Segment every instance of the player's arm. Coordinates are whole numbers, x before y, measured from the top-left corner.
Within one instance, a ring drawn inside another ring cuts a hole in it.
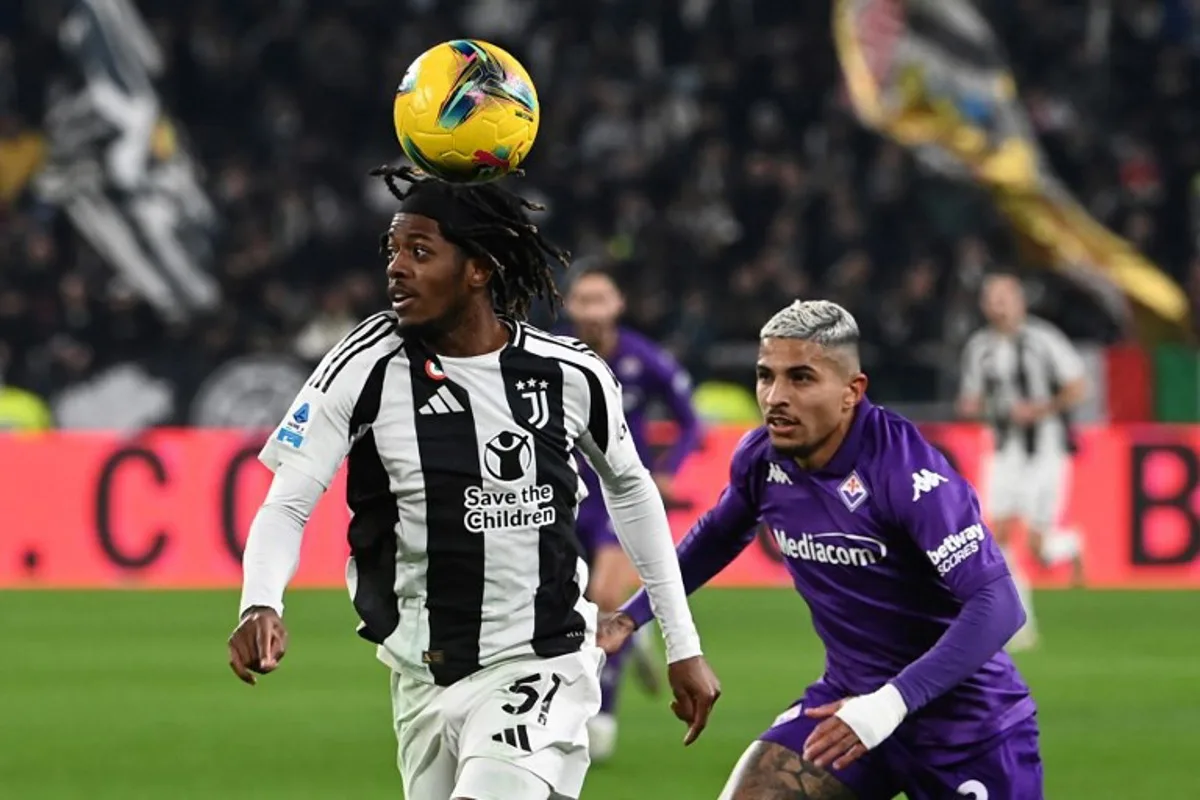
[[[898,443],[905,469],[890,470],[885,496],[895,523],[909,535],[930,561],[932,574],[962,602],[960,612],[932,648],[909,665],[877,693],[850,701],[859,705],[841,714],[857,732],[856,721],[873,738],[885,738],[900,722],[973,675],[1006,644],[1025,622],[1025,612],[1003,556],[983,520],[975,491],[931,445],[914,437],[913,441]],[[946,480],[926,490],[915,484],[923,469]]]
[[[677,555],[686,592],[690,594],[716,576],[727,566],[753,541],[757,516],[754,503],[750,495],[746,463],[749,459],[744,454],[746,442],[754,433],[748,435],[735,452],[730,469],[730,481],[716,504],[697,521],[678,546]],[[655,616],[647,593],[644,588],[623,605],[621,611],[632,619],[638,628]]]
[[[262,674],[274,670],[286,650],[287,632],[282,622],[284,592],[299,565],[304,527],[321,495],[326,490],[351,446],[350,424],[357,391],[362,387],[361,365],[353,363],[353,354],[339,344],[319,365],[259,454],[260,459],[274,474],[271,486],[250,527],[243,557],[243,582],[239,610],[240,623],[229,640],[230,666],[243,681],[254,684],[253,672]],[[336,381],[328,377],[340,364],[342,373]]]
[[[663,632],[669,663],[701,655],[700,641],[687,602],[663,501],[649,472],[640,459],[625,421],[619,385],[606,370],[599,369],[589,379],[589,427],[578,440],[578,446],[599,477],[602,492],[619,542],[628,555],[645,587]]]
[[[823,767],[843,768],[890,736],[903,720],[973,675],[1006,644],[1024,623],[1025,613],[1003,557],[982,519],[976,493],[937,450],[913,435],[890,444],[903,467],[890,468],[885,479],[885,506],[892,521],[913,539],[931,561],[934,579],[941,580],[963,603],[957,616],[933,647],[875,692],[807,711],[813,717],[835,717],[822,722],[805,743],[804,757]],[[914,484],[923,469],[946,480],[921,491]]]
[[[669,680],[675,699],[671,707],[677,717],[689,725],[683,744],[691,744],[705,728],[712,707],[720,695],[719,683],[702,656],[700,642],[688,604],[664,505],[654,481],[640,459],[625,422],[620,385],[605,367],[588,372],[588,429],[578,438],[579,447],[596,471],[615,531],[644,585],[666,641]]]
[[[651,364],[655,392],[667,407],[677,426],[677,437],[674,443],[660,458],[654,471],[668,475],[674,475],[686,457],[698,446],[700,438],[700,424],[692,402],[692,385],[689,375],[675,360],[665,353],[661,353]]]
[[[983,413],[983,387],[982,353],[983,341],[981,335],[978,333],[969,338],[962,355],[961,367],[960,390],[955,410],[962,419],[979,420]]]
[[[1088,388],[1084,363],[1078,351],[1066,336],[1053,327],[1046,330],[1046,346],[1048,346],[1051,369],[1059,388],[1058,392],[1036,410],[1039,417],[1051,416],[1067,412],[1079,406],[1086,399]]]

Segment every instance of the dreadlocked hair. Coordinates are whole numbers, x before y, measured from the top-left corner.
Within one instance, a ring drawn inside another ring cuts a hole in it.
[[[467,204],[488,222],[465,229],[441,227],[443,236],[475,257],[484,259],[496,269],[491,287],[497,309],[510,318],[525,321],[535,299],[546,299],[554,311],[563,301],[554,281],[554,273],[547,256],[551,257],[566,270],[570,264],[570,253],[557,247],[543,237],[526,212],[543,210],[544,206],[522,198],[491,183],[465,185],[442,182],[413,167],[381,166],[370,171],[371,176],[382,177],[391,193],[401,202],[419,186],[436,181],[450,191],[456,199]],[[396,178],[406,180],[411,186],[401,189]],[[381,238],[381,246],[386,253],[387,235]]]

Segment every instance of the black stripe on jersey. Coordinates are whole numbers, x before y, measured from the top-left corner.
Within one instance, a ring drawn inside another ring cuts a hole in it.
[[[563,399],[564,379],[563,367],[554,359],[539,356],[522,349],[509,348],[501,353],[500,364],[509,408],[513,419],[533,440],[536,468],[535,483],[540,486],[550,486],[553,492],[551,504],[555,511],[554,521],[539,528],[539,581],[534,600],[534,630],[531,644],[536,654],[542,657],[551,657],[579,650],[585,637],[586,621],[575,609],[581,593],[576,578],[577,565],[583,551],[575,534],[578,475],[571,463],[566,431]]]
[[[390,312],[381,312],[366,319],[348,334],[335,348],[327,359],[324,368],[310,380],[309,385],[323,392],[327,391],[333,380],[349,361],[365,350],[383,340],[394,329],[395,319]]]
[[[389,476],[377,450],[374,432],[370,427],[378,417],[388,363],[401,350],[397,348],[376,361],[368,376],[351,416],[349,428],[351,437],[365,427],[365,432],[352,444],[347,461],[346,501],[352,515],[347,535],[358,576],[353,603],[362,623],[358,632],[363,638],[378,644],[383,642],[399,625],[398,599],[395,593],[397,546],[396,528],[399,522],[399,512],[395,496],[391,492]]]
[[[610,439],[608,405],[605,392],[599,376],[585,364],[580,363],[580,354],[602,364],[612,378],[618,391],[620,384],[605,361],[590,350],[585,353],[581,353],[567,346],[562,342],[539,331],[527,328],[528,337],[544,344],[562,348],[562,355],[552,354],[545,355],[531,354],[536,358],[547,358],[575,368],[584,375],[588,387],[589,403],[588,431],[598,448],[603,452],[607,452]]]
[[[441,389],[450,392],[462,407],[461,411],[413,415],[425,495],[427,536],[426,604],[430,641],[424,658],[437,685],[447,686],[479,669],[485,574],[485,537],[466,528],[465,493],[469,487],[483,487],[472,403],[467,391],[446,378],[432,378],[424,366],[433,356],[414,343],[405,346],[409,358],[414,408],[420,409]]]
[[[620,382],[609,364],[589,347],[579,340],[568,337],[561,337],[552,335],[538,329],[526,327],[527,334],[541,343],[559,346],[569,351],[587,356],[603,367],[611,377],[615,385],[619,388]]]

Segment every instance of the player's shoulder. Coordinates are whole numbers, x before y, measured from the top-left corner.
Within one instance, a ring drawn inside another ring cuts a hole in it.
[[[326,394],[335,386],[340,386],[355,382],[351,376],[361,376],[383,357],[398,350],[403,343],[395,313],[389,310],[374,314],[364,319],[330,349],[310,376],[307,386]]]
[[[964,483],[964,479],[956,472],[943,453],[926,438],[915,423],[901,414],[882,406],[871,406],[864,433],[868,440],[864,445],[866,457],[863,461],[865,475],[873,485],[884,487],[885,495],[893,497],[918,496],[929,488],[950,483]]]
[[[734,448],[730,464],[731,475],[745,477],[750,477],[767,468],[766,464],[771,461],[774,452],[766,425],[761,425],[745,433]]]
[[[1024,326],[1026,334],[1038,339],[1052,341],[1056,343],[1069,341],[1061,329],[1049,321],[1042,318],[1030,315],[1026,320]]]
[[[617,361],[618,372],[620,372],[621,360],[631,358],[638,362],[639,369],[648,370],[661,375],[669,377],[680,371],[681,367],[671,352],[647,336],[637,331],[622,327],[620,331],[620,355]]]
[[[985,325],[974,330],[967,338],[964,345],[964,350],[968,351],[974,351],[979,349],[990,343],[994,337],[994,332],[990,327]]]
[[[577,338],[561,333],[552,333],[526,323],[515,323],[511,346],[536,356],[564,362],[597,374],[612,375],[605,361],[583,342]]]

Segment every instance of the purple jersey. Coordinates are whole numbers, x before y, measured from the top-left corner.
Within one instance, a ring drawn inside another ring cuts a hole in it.
[[[827,651],[823,681],[836,696],[868,694],[892,679],[936,644],[974,593],[1009,574],[1003,557],[982,519],[974,490],[906,419],[863,399],[844,442],[826,468],[809,473],[773,448],[764,427],[746,434],[732,457],[730,483],[715,507],[698,522],[687,538],[722,540],[727,562],[751,540],[756,525],[767,525],[783,556],[796,588],[811,609],[813,624]],[[989,740],[1035,713],[1029,689],[1003,651],[991,656],[976,672],[910,715],[895,733],[913,745],[958,748]],[[713,575],[690,575],[684,570],[689,591]]]
[[[691,384],[688,374],[668,353],[647,338],[635,332],[620,327],[616,347],[605,359],[621,384],[625,415],[630,434],[642,460],[652,471],[674,473],[688,453],[696,447],[699,437],[699,423],[691,403]],[[600,544],[616,542],[600,492],[597,475],[580,460],[580,473],[589,494],[580,507],[578,527],[582,543],[590,556]],[[678,436],[673,446],[656,461],[652,461],[647,438],[647,420],[649,408],[654,401],[663,402],[678,426]]]

